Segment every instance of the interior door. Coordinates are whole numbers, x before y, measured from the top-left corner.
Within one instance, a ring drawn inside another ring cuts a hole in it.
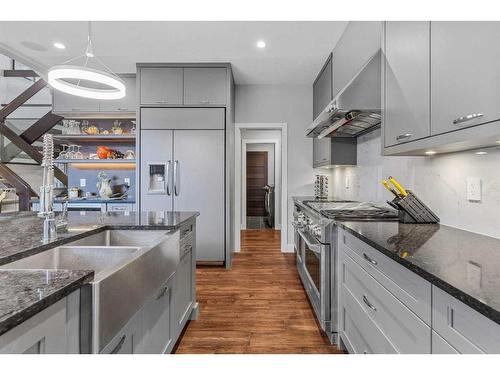
[[[266,216],[265,203],[265,193],[264,186],[268,184],[268,153],[265,151],[247,151],[246,160],[246,180],[247,212],[247,216]]]
[[[172,159],[173,149],[173,130],[143,130],[141,133],[141,151],[140,155],[141,163],[141,205],[140,209],[143,211],[173,211],[172,171],[173,165]]]
[[[225,143],[224,130],[174,130],[174,210],[179,211],[199,211],[200,215],[197,221],[197,261],[225,261],[225,173]]]

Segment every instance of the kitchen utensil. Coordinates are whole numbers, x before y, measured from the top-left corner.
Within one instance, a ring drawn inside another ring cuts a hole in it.
[[[106,173],[104,171],[100,171],[98,175],[98,180],[97,187],[99,192],[99,196],[102,198],[109,198],[113,193],[111,186],[111,179],[108,178]]]
[[[123,130],[121,126],[121,122],[120,122],[117,120],[115,120],[111,130],[112,130],[113,134],[117,135],[121,135],[123,134]]]
[[[391,182],[396,188],[403,197],[406,197],[408,194],[404,188],[403,188],[392,176],[388,178],[389,182]]]
[[[125,159],[135,159],[135,152],[132,150],[127,150],[125,153]]]
[[[80,189],[77,187],[72,187],[72,188],[68,190],[68,198],[71,199],[75,199],[79,198],[80,194]]]
[[[328,197],[328,176],[324,175],[316,175],[316,177],[314,187],[314,192],[315,198],[323,199],[324,198]]]
[[[385,188],[397,197],[399,196],[397,192],[392,188],[391,187],[387,181],[386,180],[382,180],[382,184],[383,184]]]

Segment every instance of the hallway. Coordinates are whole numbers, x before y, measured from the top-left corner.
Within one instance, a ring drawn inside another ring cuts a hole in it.
[[[200,304],[200,314],[198,320],[190,322],[177,348],[176,353],[192,354],[201,353],[339,353],[320,332],[296,271],[294,254],[281,254],[280,249],[280,231],[270,230],[247,230],[242,232],[241,252],[235,254],[232,269],[205,267],[197,268],[197,299]]]

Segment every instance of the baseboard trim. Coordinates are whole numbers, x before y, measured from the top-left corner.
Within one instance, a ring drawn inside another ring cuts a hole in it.
[[[287,244],[283,246],[282,247],[281,252],[286,253],[293,253],[294,251],[294,245],[293,243],[291,244]]]

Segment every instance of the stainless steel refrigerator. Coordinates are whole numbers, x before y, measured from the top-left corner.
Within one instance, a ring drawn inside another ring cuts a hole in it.
[[[220,108],[204,109],[187,109],[181,113],[183,118],[178,122],[178,113],[171,117],[172,109],[158,109],[171,112],[158,112],[144,116],[141,121],[141,147],[140,151],[141,167],[141,211],[199,211],[200,215],[197,221],[197,261],[225,261],[225,155],[224,110]],[[208,111],[194,113],[191,124],[190,117],[194,110]],[[213,117],[214,110],[222,111],[222,118],[219,112]],[[183,129],[163,129],[177,126]],[[201,116],[205,119],[202,123],[197,119]]]

